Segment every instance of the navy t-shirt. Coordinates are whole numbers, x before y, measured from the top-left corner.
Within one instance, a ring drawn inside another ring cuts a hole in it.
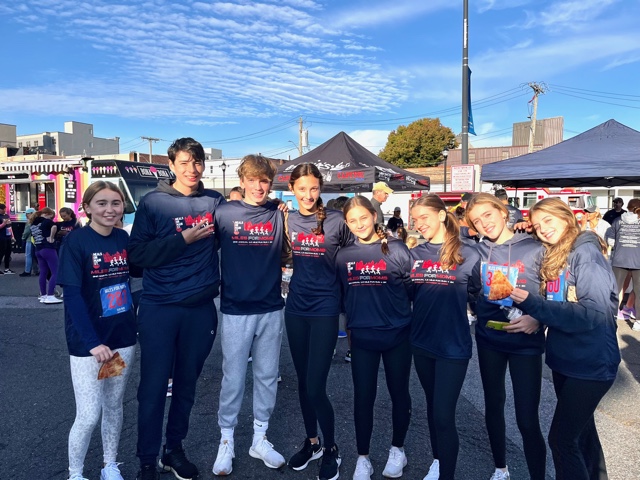
[[[440,262],[440,254],[441,244],[425,243],[409,251],[413,260],[411,278],[415,286],[411,337],[413,346],[426,351],[438,357],[450,359],[470,359],[472,354],[472,342],[467,313],[467,303],[470,303],[473,311],[481,288],[480,279],[480,255],[473,246],[462,244],[461,254],[464,259],[462,264],[443,269]]]
[[[408,248],[401,240],[388,239],[389,253],[386,255],[382,253],[380,240],[370,244],[362,244],[358,240],[338,252],[336,261],[338,278],[344,293],[344,301],[347,317],[347,328],[351,329],[352,341],[357,342],[360,335],[367,335],[366,330],[375,330],[378,337],[391,336],[396,332],[409,327],[411,320],[411,298],[413,287],[410,276],[412,261]]]
[[[242,201],[231,201],[217,207],[215,218],[215,229],[220,241],[221,275],[221,312],[230,315],[245,315],[269,313],[283,308],[284,302],[281,293],[281,261],[284,236],[284,216],[274,203],[268,202],[260,206],[250,205]]]
[[[56,224],[52,220],[44,217],[38,217],[33,222],[30,228],[34,239],[36,251],[41,250],[46,248],[55,249],[55,243],[52,243],[47,240],[50,236],[52,227]]]
[[[286,302],[287,312],[299,315],[312,316],[335,316],[340,314],[340,288],[336,280],[336,256],[339,249],[353,242],[353,238],[344,220],[343,213],[336,210],[326,209],[326,217],[323,223],[323,234],[316,235],[311,232],[317,227],[316,215],[303,215],[299,212],[291,212],[288,217],[288,232],[291,240],[293,261],[293,273]]]
[[[66,238],[59,265],[58,284],[65,286],[81,287],[82,297],[88,309],[89,318],[72,318],[65,304],[65,328],[67,343],[70,355],[77,356],[91,356],[81,333],[84,329],[78,322],[89,322],[100,342],[112,349],[129,347],[136,343],[136,326],[129,288],[129,268],[127,250],[129,235],[123,230],[114,228],[109,236],[104,237],[89,226],[73,231]]]

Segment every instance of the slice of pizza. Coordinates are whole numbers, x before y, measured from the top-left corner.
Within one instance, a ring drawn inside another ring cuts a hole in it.
[[[98,380],[109,378],[122,375],[122,373],[126,365],[124,361],[118,352],[116,352],[111,359],[103,364],[100,369],[98,375]]]
[[[488,299],[493,301],[497,300],[501,300],[506,298],[510,295],[514,288],[511,284],[508,279],[501,270],[495,270],[491,280],[491,284],[489,292]]]

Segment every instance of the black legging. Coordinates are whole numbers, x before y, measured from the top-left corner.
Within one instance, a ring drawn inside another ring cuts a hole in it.
[[[299,399],[307,437],[312,439],[318,435],[318,422],[324,438],[324,446],[329,449],[335,444],[335,426],[334,411],[326,391],[327,379],[337,339],[339,316],[309,317],[289,313],[285,311],[285,320],[288,340],[292,358],[298,379]]]
[[[600,381],[584,380],[568,377],[554,371],[553,376],[554,387],[557,398],[557,404],[549,434],[549,445],[552,452],[556,473],[556,480],[604,480],[608,479],[602,447],[598,435],[595,423],[594,414],[596,407],[612,385],[613,381]]]
[[[415,368],[422,386],[425,392],[427,404],[427,414],[433,457],[439,461],[440,480],[453,480],[454,476],[459,448],[459,439],[455,421],[456,406],[465,377],[469,360],[451,360],[440,358],[434,358],[424,355],[414,354],[414,360]]]
[[[505,385],[506,369],[508,364],[512,382],[517,424],[523,440],[523,446],[531,480],[544,480],[546,467],[546,445],[541,431],[538,412],[541,392],[542,355],[521,355],[505,353],[478,346],[478,358],[484,393],[485,407],[485,419],[496,469],[506,467],[506,432],[504,410],[506,398]]]
[[[388,350],[380,351],[368,350],[352,345],[351,349],[352,357],[351,365],[354,388],[354,417],[358,455],[368,455],[373,427],[374,405],[377,391],[379,363],[381,357],[384,365],[387,386],[392,402],[392,425],[393,429],[392,446],[403,447],[411,416],[411,401],[409,389],[409,381],[411,365],[411,347],[409,337],[396,346]]]

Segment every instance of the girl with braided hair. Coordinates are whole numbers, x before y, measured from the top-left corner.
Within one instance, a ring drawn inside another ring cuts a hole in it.
[[[322,457],[318,479],[335,480],[339,475],[338,469],[341,461],[334,436],[335,428],[334,411],[326,391],[327,379],[337,339],[340,309],[340,291],[336,280],[336,255],[341,248],[353,242],[353,237],[343,220],[341,211],[325,209],[320,194],[324,179],[314,164],[305,163],[297,166],[291,174],[289,185],[299,204],[299,211],[288,213],[287,230],[292,245],[293,273],[286,302],[285,321],[292,359],[297,373],[299,398],[306,434],[302,449],[289,460],[288,466],[297,471],[305,469],[311,461]],[[324,438],[324,450],[318,435],[318,423]]]
[[[347,318],[347,328],[351,330],[352,376],[354,387],[354,415],[358,458],[353,480],[369,480],[374,471],[369,457],[370,440],[373,428],[373,416],[380,359],[383,360],[387,385],[392,402],[392,421],[393,431],[388,459],[382,476],[399,479],[407,462],[403,447],[410,420],[411,404],[409,381],[411,362],[410,334],[412,281],[409,274],[412,262],[408,249],[402,241],[388,237],[383,225],[375,224],[375,209],[369,200],[359,195],[348,200],[343,208],[346,223],[356,238],[355,242],[339,251],[337,257],[338,278],[344,294],[344,301]]]

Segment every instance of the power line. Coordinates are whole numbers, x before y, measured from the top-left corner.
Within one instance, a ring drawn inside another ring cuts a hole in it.
[[[583,89],[575,87],[570,87],[552,84],[549,85],[553,89],[559,88],[571,91],[575,91],[587,93],[590,93],[606,95],[622,97],[627,97],[636,98],[640,99],[640,95],[624,94],[610,92],[606,92],[594,90]],[[640,101],[640,100],[629,100],[632,101]]]
[[[558,91],[554,92],[563,95],[568,96],[585,100],[593,102],[598,103],[616,106],[634,109],[640,109],[640,106],[636,106],[620,104],[619,103],[607,102],[590,98],[585,97],[578,95],[566,93]]]

